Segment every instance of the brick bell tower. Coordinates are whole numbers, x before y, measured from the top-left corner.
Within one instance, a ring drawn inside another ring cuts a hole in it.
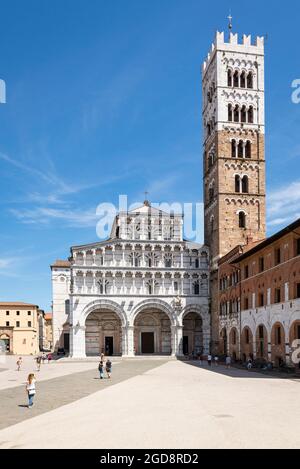
[[[226,42],[223,32],[217,32],[215,40],[202,69],[203,115],[203,143],[204,147],[203,158],[204,167],[205,243],[210,247],[212,272],[211,279],[212,351],[217,351],[219,337],[218,274],[218,260],[239,244],[244,245],[251,239],[255,241],[264,239],[266,227],[265,216],[265,162],[264,139],[265,129],[264,106],[264,37],[257,37],[254,44],[251,41],[251,36],[244,35],[240,43],[237,34],[229,33],[229,40]]]

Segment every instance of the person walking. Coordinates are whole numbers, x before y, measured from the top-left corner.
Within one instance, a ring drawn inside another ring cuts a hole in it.
[[[251,370],[253,365],[252,360],[250,357],[247,362],[247,368],[249,372]]]
[[[36,393],[36,389],[35,384],[36,382],[35,375],[32,373],[28,375],[28,377],[26,385],[26,390],[28,397],[28,408],[30,409],[33,405],[33,400]]]
[[[101,379],[105,378],[104,377],[104,364],[102,360],[99,363],[98,367],[100,378]]]
[[[212,364],[212,357],[210,353],[207,358],[208,365],[211,366]]]
[[[42,358],[41,356],[37,356],[36,360],[37,366],[37,371],[40,371]]]
[[[231,368],[231,358],[230,356],[226,356],[226,368],[229,369]]]
[[[22,357],[19,357],[16,363],[17,365],[17,371],[20,371],[21,369],[22,361]]]
[[[47,356],[48,361],[48,365],[51,361],[52,359],[52,355],[50,352]]]
[[[107,376],[110,380],[111,377],[112,363],[109,358],[106,362],[106,370]]]
[[[216,356],[215,354],[214,359],[215,366],[218,366],[219,358],[217,354]]]

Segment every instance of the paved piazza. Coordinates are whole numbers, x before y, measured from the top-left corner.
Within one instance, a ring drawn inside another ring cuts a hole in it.
[[[32,410],[25,408],[26,398],[23,382],[33,363],[32,358],[25,358],[24,370],[17,373],[13,359],[0,364],[0,448],[207,448],[298,448],[300,444],[299,380],[274,378],[252,372],[234,369],[199,367],[199,363],[150,358],[113,361],[113,379],[100,381],[98,377],[97,362],[71,363],[63,359],[54,363],[42,365],[41,371],[36,373],[38,379],[36,403]]]

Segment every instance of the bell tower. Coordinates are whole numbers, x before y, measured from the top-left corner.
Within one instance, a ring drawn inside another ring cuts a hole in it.
[[[264,101],[264,37],[257,37],[253,44],[250,36],[244,35],[240,43],[237,34],[231,33],[231,21],[229,39],[226,43],[224,32],[217,32],[214,43],[202,68],[203,120],[203,145],[205,224],[205,243],[210,247],[212,275],[211,295],[212,299],[212,327],[213,345],[218,343],[219,338],[218,321],[218,260],[238,245],[244,245],[251,239],[255,241],[264,239],[266,227],[265,216],[265,165],[264,136],[265,132]]]

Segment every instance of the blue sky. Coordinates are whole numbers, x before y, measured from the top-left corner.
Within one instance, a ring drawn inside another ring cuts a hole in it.
[[[142,200],[147,189],[151,200],[157,202],[202,202],[201,92],[200,66],[217,31],[227,28],[227,17],[230,7],[234,18],[234,29],[241,34],[268,35],[266,50],[266,137],[268,204],[268,230],[270,235],[300,215],[300,181],[299,168],[300,146],[300,106],[291,102],[291,82],[300,77],[299,28],[300,6],[298,2],[224,1],[205,2],[198,0],[42,0],[0,2],[1,14],[0,76],[7,84],[7,104],[0,104],[0,209],[1,219],[0,242],[0,300],[15,300],[35,302],[48,311],[51,303],[50,263],[57,258],[67,258],[71,245],[96,241],[96,206],[102,202],[118,203],[118,194],[128,194],[130,203]]]

